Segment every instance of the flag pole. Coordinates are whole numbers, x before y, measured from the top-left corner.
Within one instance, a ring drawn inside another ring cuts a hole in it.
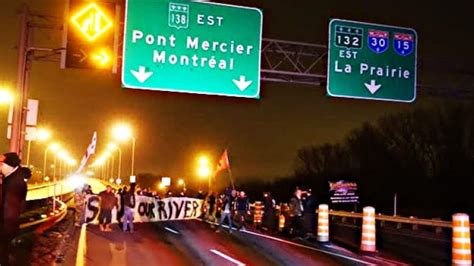
[[[230,166],[230,163],[227,169],[228,169],[228,172],[231,183],[232,189],[235,190],[234,182],[233,181],[232,174]]]

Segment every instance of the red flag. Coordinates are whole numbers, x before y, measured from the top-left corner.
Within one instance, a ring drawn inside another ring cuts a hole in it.
[[[230,167],[229,158],[228,160],[227,150],[225,150],[218,162],[215,173],[219,173],[218,172],[228,168]]]

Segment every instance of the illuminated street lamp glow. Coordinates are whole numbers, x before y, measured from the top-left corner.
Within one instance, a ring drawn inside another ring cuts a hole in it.
[[[68,152],[64,150],[62,150],[56,155],[61,159],[66,159],[68,156]]]
[[[76,166],[77,165],[77,161],[73,159],[69,159],[68,162],[69,166]]]
[[[114,138],[120,141],[125,141],[129,140],[132,136],[132,132],[130,127],[128,125],[124,124],[117,124],[113,129],[113,134]]]
[[[206,178],[210,176],[211,174],[211,170],[209,166],[207,165],[201,165],[200,167],[199,165],[198,171],[198,175],[201,177]]]
[[[199,165],[208,165],[209,163],[209,158],[206,156],[200,156],[198,159]]]
[[[117,150],[118,146],[114,143],[112,143],[112,142],[108,144],[107,148],[109,151],[113,151]]]
[[[183,179],[179,179],[178,182],[178,184],[182,186],[183,184],[184,186],[184,180]]]
[[[37,134],[37,139],[40,141],[44,141],[49,139],[50,137],[51,136],[49,131],[45,129],[38,129]]]
[[[14,98],[12,93],[5,89],[0,88],[0,104],[8,104],[12,102]]]
[[[159,186],[158,186],[160,190],[163,190],[167,187],[162,183],[160,183]]]
[[[58,143],[53,143],[49,145],[48,150],[50,150],[54,152],[58,151],[61,147]]]

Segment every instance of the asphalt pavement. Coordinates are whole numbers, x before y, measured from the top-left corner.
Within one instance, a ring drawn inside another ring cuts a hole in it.
[[[225,230],[216,231],[214,226],[197,220],[136,224],[136,231],[133,233],[121,231],[116,224],[112,226],[113,232],[101,232],[96,225],[88,225],[84,235],[85,239],[84,264],[89,266],[98,265],[138,265],[142,266],[149,265],[306,265],[371,265],[370,261],[364,259],[356,254],[350,254],[346,251],[340,251],[336,249],[320,248],[265,235],[255,231],[240,231],[232,230],[232,234]]]

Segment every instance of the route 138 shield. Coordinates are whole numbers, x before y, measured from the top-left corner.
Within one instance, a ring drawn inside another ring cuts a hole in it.
[[[411,54],[414,50],[414,39],[413,35],[409,34],[399,33],[395,33],[394,36],[394,49],[396,53],[402,56],[407,56]]]
[[[370,49],[374,52],[379,54],[384,52],[388,50],[389,44],[389,33],[385,31],[372,30],[368,30],[368,45]]]

